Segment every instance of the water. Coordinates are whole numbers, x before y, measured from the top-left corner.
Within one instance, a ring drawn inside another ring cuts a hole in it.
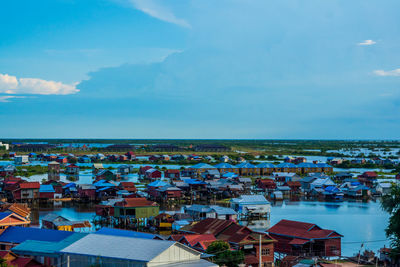
[[[314,223],[323,228],[334,230],[343,235],[342,242],[342,255],[351,256],[358,251],[362,243],[364,243],[364,249],[369,249],[377,252],[379,248],[390,245],[385,236],[385,228],[388,223],[389,215],[381,209],[379,201],[369,201],[368,203],[347,201],[338,203],[320,202],[311,202],[301,201],[299,202],[286,202],[272,206],[271,213],[271,226],[278,222],[282,219],[295,220]]]
[[[387,226],[389,215],[381,210],[379,202],[372,201],[366,202],[347,201],[338,203],[310,201],[300,201],[296,202],[288,201],[272,203],[270,221],[263,220],[248,222],[241,222],[242,225],[247,225],[254,230],[265,231],[282,219],[294,220],[314,223],[323,228],[334,230],[343,235],[342,242],[342,255],[347,256],[351,256],[358,252],[362,243],[364,243],[364,249],[369,249],[377,252],[379,248],[390,245],[385,236],[385,227]],[[91,221],[95,216],[93,204],[74,204],[66,202],[54,207],[48,205],[37,207],[32,210],[35,224],[39,225],[40,220],[48,213],[55,213],[65,217],[71,220],[87,220]]]

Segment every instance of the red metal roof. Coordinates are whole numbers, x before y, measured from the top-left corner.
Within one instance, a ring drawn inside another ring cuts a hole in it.
[[[21,189],[39,189],[40,187],[40,183],[38,182],[26,182],[22,183],[19,185]]]
[[[292,240],[288,243],[294,245],[302,245],[308,242],[309,242],[309,240],[303,239],[298,239],[296,238]]]
[[[153,206],[157,206],[157,203],[152,201],[150,201],[145,198],[126,198],[122,203],[122,205],[120,206],[127,207],[140,207]],[[118,206],[117,204],[116,206]]]
[[[210,218],[201,221],[190,227],[189,227],[188,231],[200,234],[211,234],[215,236],[218,240],[222,240],[235,243],[239,243],[258,239],[258,237],[261,233],[257,233],[253,231],[247,227],[238,225],[238,224],[232,221],[216,219]],[[270,241],[273,240],[268,234],[262,233],[263,236]],[[257,234],[256,238],[252,237]]]
[[[191,235],[185,235],[181,237],[179,241],[181,241],[184,239],[191,245],[189,246],[193,246],[195,245],[199,242],[211,241],[211,242],[216,240],[215,236],[211,234],[195,234]]]
[[[218,234],[225,229],[234,222],[230,221],[224,220],[209,218],[207,218],[197,223],[191,227],[190,227],[189,231],[194,233],[203,234],[212,234],[216,235]]]
[[[322,239],[326,238],[341,237],[341,235],[336,232],[332,230],[327,230],[321,228],[315,224],[296,221],[282,220],[276,224],[267,231],[271,234],[283,235],[303,239],[314,239],[318,238]]]

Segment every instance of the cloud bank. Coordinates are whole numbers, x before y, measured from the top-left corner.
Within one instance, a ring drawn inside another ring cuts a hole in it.
[[[63,95],[74,94],[80,91],[76,87],[77,84],[71,85],[62,83],[62,82],[51,81],[35,78],[18,78],[14,76],[6,74],[0,74],[0,93],[9,94],[27,94],[50,95]],[[10,98],[3,98],[3,100],[11,99]]]
[[[375,75],[380,76],[400,76],[400,68],[392,70],[389,71],[381,70],[375,70],[374,73]]]

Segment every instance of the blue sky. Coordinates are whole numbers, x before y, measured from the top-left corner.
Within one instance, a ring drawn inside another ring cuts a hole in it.
[[[14,0],[3,1],[0,16],[1,31],[0,44],[0,137],[69,138],[303,138],[329,139],[398,139],[400,130],[400,21],[398,14],[400,4],[398,0],[205,0]]]

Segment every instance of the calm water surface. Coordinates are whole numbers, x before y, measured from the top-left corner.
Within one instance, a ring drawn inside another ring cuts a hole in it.
[[[303,201],[295,202],[285,201],[272,204],[271,217],[269,221],[264,220],[248,222],[241,222],[242,225],[246,225],[255,230],[264,231],[282,219],[295,220],[314,223],[324,228],[334,230],[343,235],[342,244],[342,255],[351,256],[359,250],[362,243],[364,243],[364,248],[370,249],[376,252],[380,248],[390,243],[386,239],[384,230],[388,222],[389,215],[380,209],[379,201],[369,201],[368,203],[347,201],[339,203],[335,203],[311,201]],[[91,204],[80,205],[69,203],[63,203],[58,206],[43,205],[33,209],[32,219],[38,227],[41,219],[48,213],[55,213],[63,216],[71,220],[92,220],[95,214],[93,209],[95,205]]]

